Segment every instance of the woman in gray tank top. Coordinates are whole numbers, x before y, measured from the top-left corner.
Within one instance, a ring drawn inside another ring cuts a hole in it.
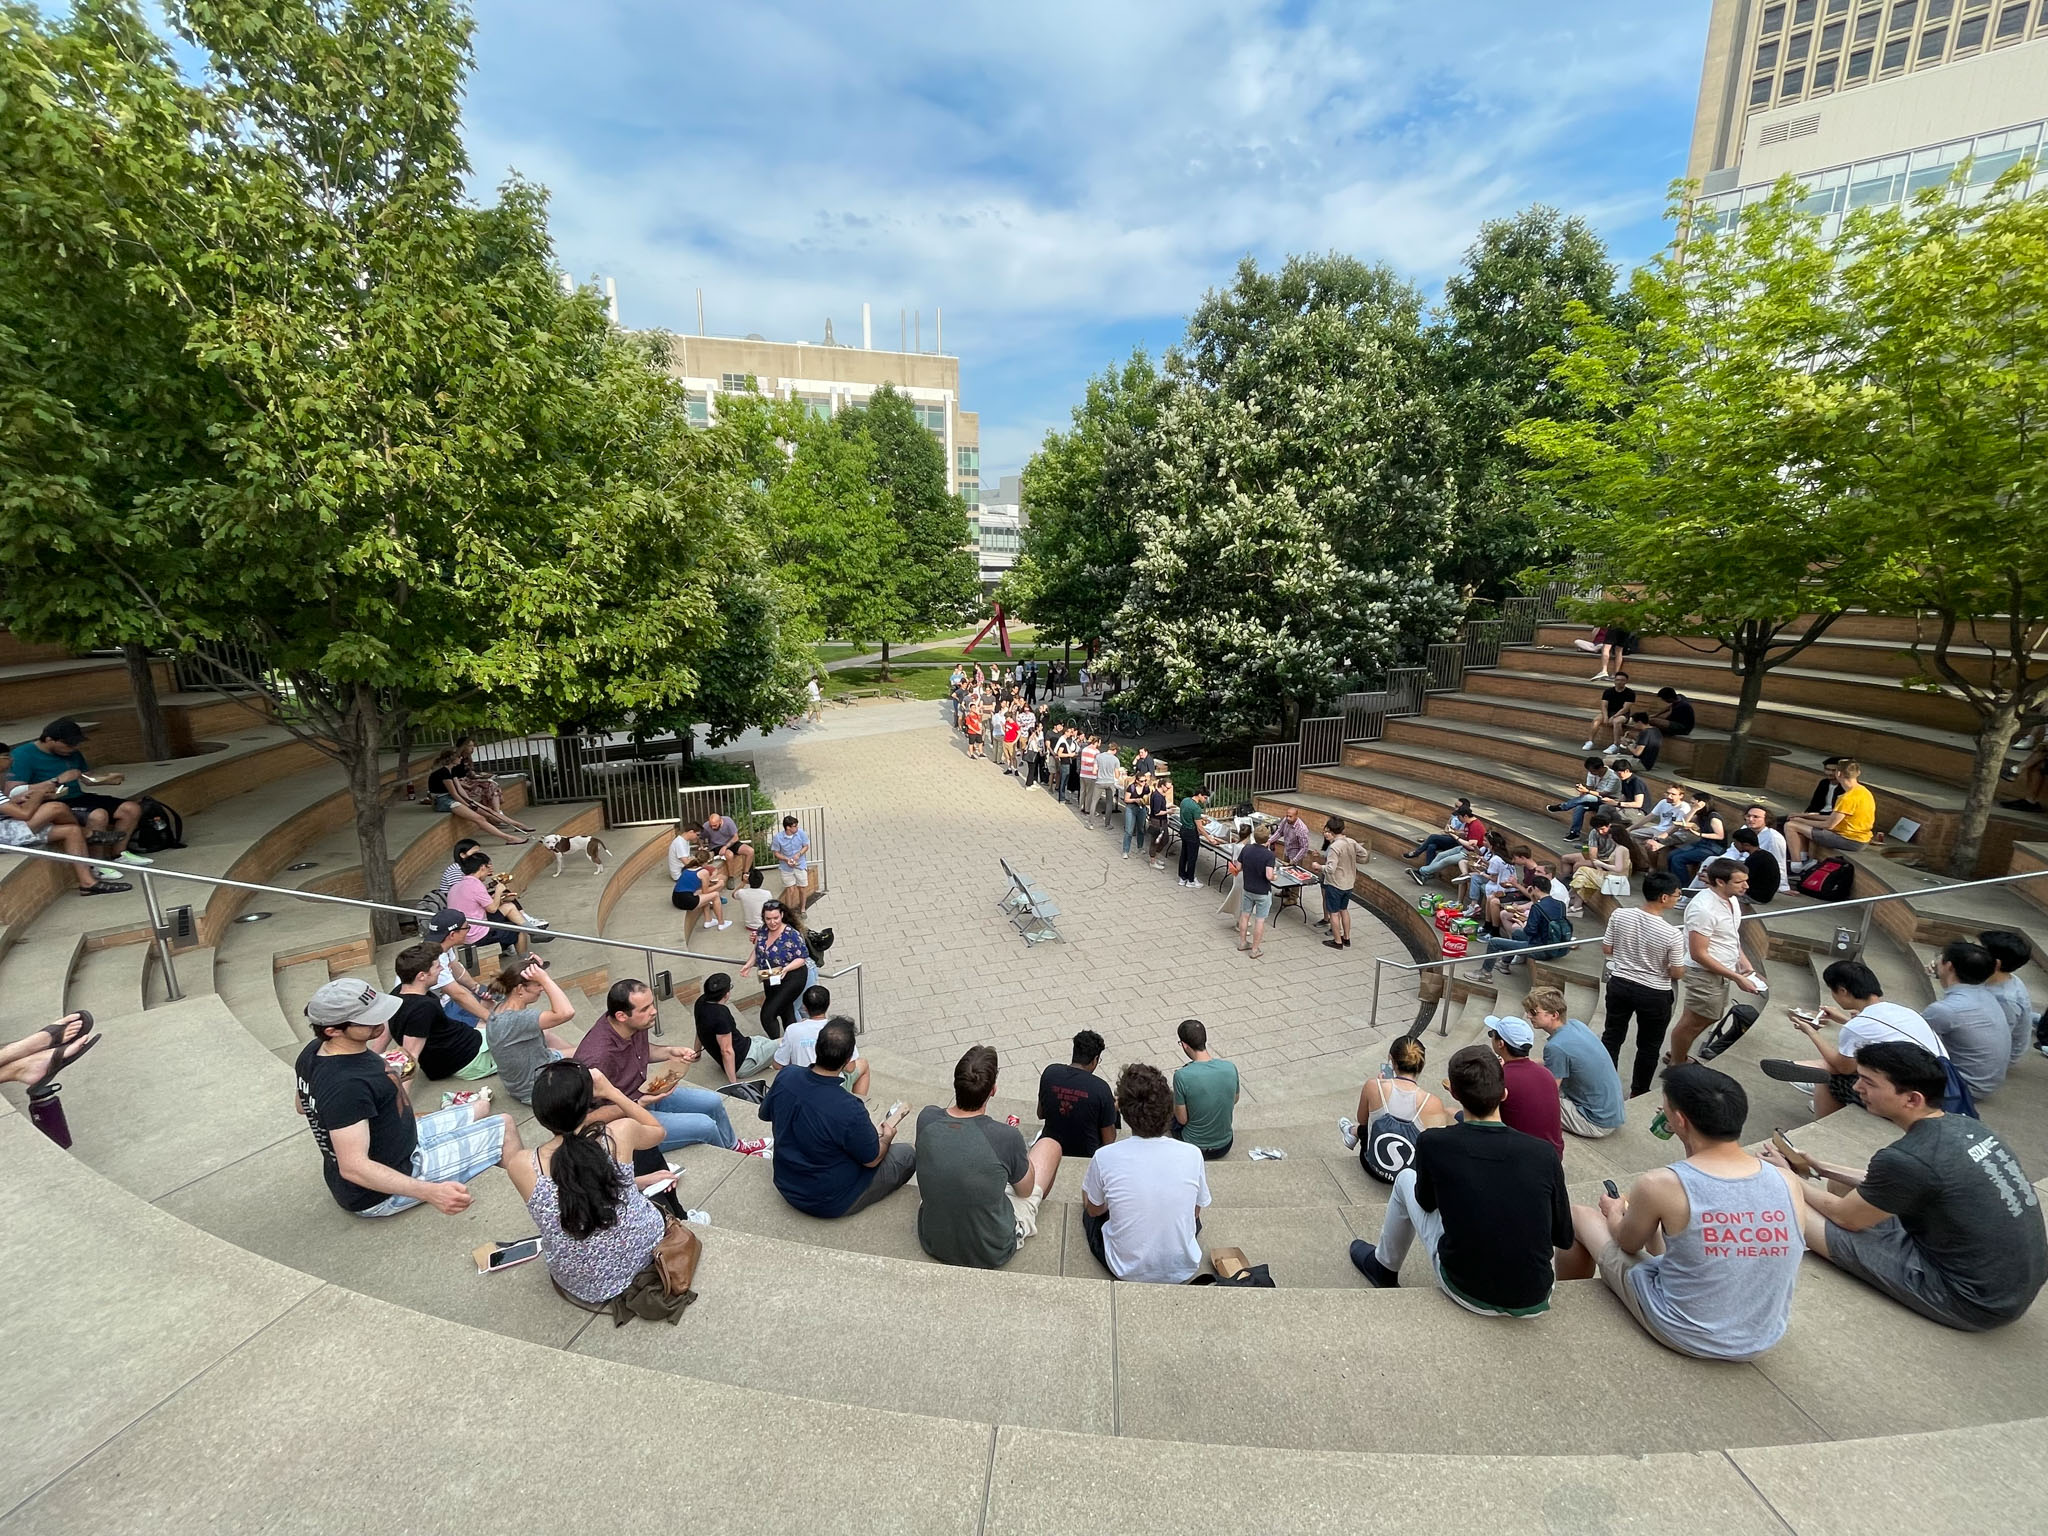
[[[1734,1079],[1703,1065],[1689,1064],[1664,1071],[1665,1117],[1687,1151],[1686,1160],[1640,1176],[1624,1200],[1604,1195],[1598,1208],[1574,1206],[1577,1243],[1557,1264],[1558,1278],[1583,1278],[1597,1272],[1646,1331],[1673,1350],[1703,1359],[1748,1360],[1771,1348],[1784,1335],[1804,1246],[1801,1221],[1805,1199],[1796,1181],[1743,1150],[1739,1142],[1747,1110],[1746,1093]]]

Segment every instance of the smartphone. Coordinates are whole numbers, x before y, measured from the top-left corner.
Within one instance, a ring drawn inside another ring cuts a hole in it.
[[[527,1262],[539,1257],[541,1250],[540,1237],[534,1237],[498,1246],[489,1256],[487,1268],[493,1272]]]
[[[1609,1198],[1619,1198],[1620,1194],[1617,1183],[1611,1179],[1603,1179],[1603,1189]]]
[[[1796,1008],[1788,1010],[1793,1018],[1810,1025],[1818,1025],[1821,1016],[1817,1010]]]
[[[673,1172],[665,1177],[657,1179],[641,1191],[643,1195],[650,1198],[673,1189],[677,1182],[677,1177]]]

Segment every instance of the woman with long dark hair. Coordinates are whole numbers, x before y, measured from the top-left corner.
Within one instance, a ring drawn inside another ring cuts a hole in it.
[[[743,977],[759,971],[764,990],[759,1016],[763,1030],[770,1038],[779,1040],[788,1024],[795,1023],[797,1003],[809,981],[809,949],[802,935],[788,921],[783,903],[774,899],[763,905],[763,926],[754,939],[753,953],[738,973]]]
[[[569,1058],[544,1065],[535,1078],[531,1108],[552,1138],[525,1158],[512,1158],[505,1167],[540,1231],[544,1261],[556,1285],[575,1301],[598,1306],[620,1295],[648,1262],[665,1231],[666,1220],[636,1185],[631,1166],[634,1152],[659,1147],[665,1129],[648,1110],[577,1059]],[[586,1125],[593,1112],[617,1108],[621,1116],[599,1125]]]

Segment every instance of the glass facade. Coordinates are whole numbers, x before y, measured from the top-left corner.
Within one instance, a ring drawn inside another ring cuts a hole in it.
[[[1808,3],[1770,5],[1763,12],[1755,35],[1748,103],[1753,110],[1813,98],[1906,70],[1933,67],[1954,58],[2048,34],[2048,0],[1890,0],[1863,0],[1852,9],[1851,0],[1828,0],[1824,10]]]
[[[962,475],[978,476],[979,468],[979,457],[978,446],[961,446],[956,449],[956,473]]]
[[[708,400],[704,393],[696,391],[685,391],[685,406],[687,419],[692,425],[699,426],[709,425],[709,407]]]
[[[1831,236],[1839,231],[1844,214],[1859,208],[1896,205],[1925,188],[1945,185],[1961,162],[1971,161],[1964,197],[1976,196],[2025,157],[2035,160],[2030,191],[2048,190],[2048,167],[2040,158],[2044,121],[2028,125],[1810,173],[1800,178],[1807,192],[1799,208],[1824,219],[1824,233]],[[1734,223],[1744,205],[1764,202],[1773,190],[1769,184],[1760,184],[1701,199],[1701,205],[1721,228]]]
[[[942,404],[929,404],[913,402],[913,409],[920,423],[943,442],[946,431],[946,407]]]

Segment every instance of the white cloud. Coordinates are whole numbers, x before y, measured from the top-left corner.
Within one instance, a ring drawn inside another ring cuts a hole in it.
[[[1240,255],[1340,248],[1430,281],[1455,262],[1480,223],[1541,195],[1588,213],[1633,218],[1654,212],[1681,161],[1708,0],[1574,0],[1564,24],[1522,0],[1078,4],[840,7],[794,3],[680,8],[648,2],[567,9],[531,4],[483,7],[468,116],[473,162],[486,183],[513,167],[551,187],[557,245],[571,270],[616,277],[627,323],[694,328],[693,288],[704,287],[711,330],[815,340],[830,314],[840,340],[857,339],[860,302],[874,304],[878,343],[894,344],[898,308],[922,308],[929,347],[936,307],[947,310],[947,350],[961,353],[967,405],[981,408],[987,471],[1014,470],[1090,374],[1113,359],[1100,338],[1143,326],[1156,347]],[[1645,111],[1678,120],[1667,145],[1588,140]]]

